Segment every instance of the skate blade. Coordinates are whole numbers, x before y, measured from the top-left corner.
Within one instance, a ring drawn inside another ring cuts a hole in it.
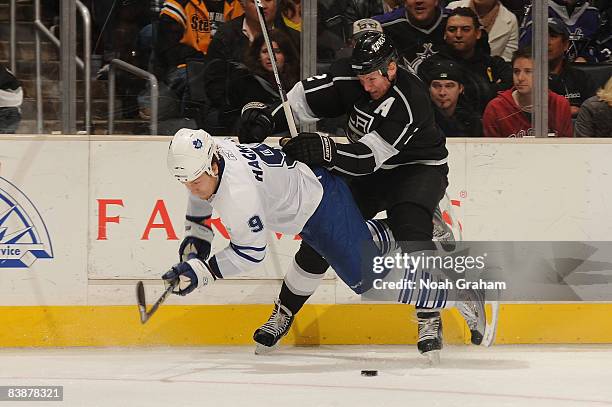
[[[497,301],[486,302],[491,305],[491,322],[486,324],[484,336],[480,346],[490,347],[495,340],[497,328],[499,312],[499,302]]]
[[[255,352],[254,350],[255,355],[265,355],[274,352],[279,346],[279,342],[276,343],[276,344],[270,347],[257,343],[256,345]]]
[[[429,363],[430,366],[436,366],[440,364],[440,350],[433,350],[423,354],[427,359]]]

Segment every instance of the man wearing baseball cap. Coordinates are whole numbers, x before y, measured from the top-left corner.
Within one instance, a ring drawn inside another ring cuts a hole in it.
[[[567,55],[569,62],[588,62],[592,63],[601,62],[607,59],[600,53],[600,45],[597,40],[599,36],[598,32],[604,21],[600,12],[593,4],[593,0],[551,0],[546,2],[548,5],[548,17],[557,19],[564,24],[569,34],[569,45]],[[519,47],[531,46],[533,42],[533,8],[531,5],[526,8],[525,16],[521,25],[519,39]]]
[[[466,104],[462,103],[461,96],[464,90],[464,77],[461,68],[453,61],[442,60],[435,63],[432,67],[430,75],[428,74],[430,95],[436,108],[434,110],[436,123],[444,132],[447,137],[478,137],[482,136],[482,127],[480,115],[474,111]]]
[[[369,18],[364,18],[353,22],[351,26],[351,36],[349,41],[347,45],[336,52],[336,59],[349,58],[352,54],[353,49],[356,42],[359,37],[366,33],[371,32],[378,32],[382,33],[383,29],[381,23],[373,19]]]
[[[353,22],[352,27],[352,39],[355,41],[358,37],[367,32],[375,31],[376,32],[383,32],[382,24],[378,21],[370,18],[365,18]]]
[[[551,16],[548,20],[549,35],[548,46],[549,74],[549,88],[554,92],[563,96],[569,101],[573,118],[576,116],[582,103],[587,99],[595,94],[595,87],[586,73],[572,67],[567,60],[567,53],[570,43],[570,34],[566,25],[559,19]]]

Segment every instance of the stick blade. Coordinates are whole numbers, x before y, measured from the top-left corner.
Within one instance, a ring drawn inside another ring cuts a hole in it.
[[[136,289],[137,303],[139,311],[141,323],[144,324],[148,320],[148,316],[146,310],[146,303],[144,286],[141,280],[137,282]]]

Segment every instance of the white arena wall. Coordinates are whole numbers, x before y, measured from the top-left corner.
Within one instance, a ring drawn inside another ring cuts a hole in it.
[[[149,299],[158,295],[163,288],[158,277],[176,261],[187,197],[185,188],[171,178],[166,170],[166,154],[169,137],[71,136],[0,136],[0,217],[11,211],[0,225],[0,321],[22,324],[16,333],[0,333],[0,346],[83,345],[158,343],[193,343],[183,337],[154,333],[135,325],[131,334],[126,326],[137,320],[134,289],[135,281],[144,279]],[[568,140],[552,139],[449,139],[450,169],[448,194],[453,204],[452,220],[461,223],[464,240],[608,240],[612,233],[612,141],[597,139]],[[230,315],[246,317],[249,328],[264,320],[277,293],[285,268],[300,242],[293,236],[271,236],[272,248],[263,265],[256,272],[219,283],[184,298],[173,296],[150,324],[187,323],[198,325],[197,316],[223,322]],[[328,324],[342,334],[322,333],[318,324],[317,335],[294,333],[295,343],[358,342],[364,337],[338,328],[338,322],[369,313],[376,322],[382,320],[377,310],[396,310],[396,305],[365,305],[330,273],[310,302],[310,320],[329,318]],[[538,333],[534,337],[516,334],[527,321],[517,325],[513,320],[536,315],[564,319],[573,312],[584,312],[585,304],[526,304],[506,306],[507,328],[501,327],[499,342],[537,342]],[[557,330],[538,334],[541,342],[612,341],[612,329],[607,328],[576,338],[573,331]],[[194,343],[248,343],[249,331],[201,340]],[[406,328],[393,333],[369,336],[372,342],[401,342]],[[611,314],[608,304],[594,304],[584,323]],[[445,317],[452,321],[449,337],[462,341],[466,336],[454,314]],[[212,222],[216,235],[213,251],[227,243],[221,221]],[[29,225],[32,244],[27,247],[9,242]],[[110,342],[100,342],[93,333],[110,326],[114,329]],[[71,341],[67,333],[75,328],[91,333]],[[202,334],[195,326],[194,336]],[[414,340],[413,332],[405,340]]]

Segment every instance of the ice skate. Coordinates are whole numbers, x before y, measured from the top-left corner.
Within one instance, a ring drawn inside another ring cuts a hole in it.
[[[439,206],[434,210],[433,223],[433,242],[443,250],[449,252],[455,250],[456,246],[455,239],[452,228],[448,225],[444,219]]]
[[[279,345],[279,340],[287,334],[292,324],[294,317],[291,311],[282,305],[278,299],[275,303],[274,310],[266,323],[264,324],[254,332],[253,338],[256,344],[255,354],[259,355],[269,353],[276,349]]]
[[[471,344],[478,345],[489,346],[493,343],[496,333],[499,304],[497,301],[489,302],[492,312],[491,319],[491,323],[487,324],[485,308],[485,295],[484,290],[467,289],[459,291],[457,301],[457,308],[465,320],[471,332]]]
[[[440,361],[440,352],[442,348],[442,323],[439,312],[417,312],[418,332],[418,340],[417,347],[420,353],[427,357],[432,365],[437,365]]]

